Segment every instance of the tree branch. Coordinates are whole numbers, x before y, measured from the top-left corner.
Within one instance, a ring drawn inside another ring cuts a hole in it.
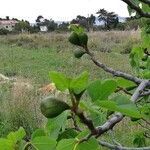
[[[108,148],[112,150],[114,149],[115,150],[150,150],[150,147],[146,147],[136,148],[124,147],[116,145],[113,145],[109,143],[103,141],[99,141],[99,143],[100,145]]]
[[[142,97],[145,96],[149,96],[150,94],[150,90],[142,93],[141,94],[140,96]]]
[[[89,119],[83,114],[84,113],[78,110],[74,113],[80,118],[80,119],[82,123],[83,123],[88,127],[91,132],[91,135],[96,135],[97,133],[96,127],[95,129],[93,122],[92,121],[92,120]]]
[[[142,80],[138,78],[128,74],[124,73],[120,71],[113,70],[113,69],[108,67],[104,64],[98,61],[93,57],[91,57],[91,59],[94,63],[105,71],[112,74],[113,75],[118,77],[122,77],[129,80],[134,82],[138,84],[142,82]]]
[[[95,128],[93,123],[92,120],[91,120],[84,115],[83,111],[79,110],[78,107],[79,101],[77,101],[77,100],[73,93],[70,91],[70,93],[72,104],[73,105],[71,110],[73,111],[71,112],[78,116],[82,123],[86,125],[91,132],[91,135],[93,135],[97,134],[96,128]]]
[[[150,13],[142,11],[142,9],[138,6],[131,2],[133,1],[130,0],[121,0],[130,6],[131,8],[132,9],[133,9],[142,17],[150,18]],[[142,0],[145,1],[147,2],[147,0]],[[149,1],[148,0],[148,2],[149,2]]]
[[[136,102],[136,101],[138,98],[138,96],[139,98],[141,93],[150,81],[149,80],[145,80],[141,82],[141,83],[135,91],[131,98],[131,101]]]
[[[114,126],[121,121],[124,117],[121,113],[115,113],[117,114],[113,114],[115,115],[111,118],[101,126],[99,126],[97,127],[98,133],[99,134],[95,137],[98,137],[104,133],[111,129],[113,129]],[[140,91],[141,91],[146,87],[149,82],[147,81],[142,81],[141,83],[135,91],[131,98],[131,101],[135,103],[136,103],[136,102],[138,99],[140,95]]]
[[[138,78],[126,73],[119,71],[113,70],[112,68],[108,67],[104,64],[95,59],[94,55],[91,53],[90,52],[88,48],[85,48],[86,52],[90,57],[91,59],[94,63],[96,65],[104,70],[104,71],[109,73],[113,75],[114,76],[121,77],[128,80],[135,82],[136,84],[140,84],[143,80],[143,79]],[[147,86],[150,86],[150,80],[147,84]]]
[[[97,138],[104,133],[112,129],[113,129],[114,126],[121,121],[124,117],[124,115],[118,112],[119,113],[114,114],[112,118],[111,118],[101,126],[99,126],[95,128],[93,123],[92,120],[89,119],[84,116],[83,112],[81,112],[78,110],[76,111],[75,112],[75,113],[80,119],[89,129],[91,132],[90,136],[91,135],[95,135],[96,137]],[[148,80],[142,80],[138,78],[134,77],[132,78],[134,79],[130,81],[136,81],[134,80],[138,81],[140,80],[141,82],[135,91],[131,98],[131,101],[135,103],[136,103],[136,102],[140,96],[141,92],[142,91],[146,88],[145,87],[150,84],[150,81]],[[126,74],[122,73],[123,77],[126,79],[128,79],[129,76],[127,75],[126,77]],[[109,68],[102,64],[102,68],[103,67],[108,70],[110,71],[110,68]],[[115,72],[114,69],[113,72]]]
[[[121,121],[124,117],[121,113],[117,113],[105,123],[101,126],[99,126],[95,128],[93,123],[92,120],[89,119],[84,116],[86,115],[82,114],[84,113],[78,110],[74,110],[75,114],[79,117],[82,122],[83,123],[88,127],[91,132],[92,135],[96,135],[96,137],[98,137],[104,133],[111,129],[113,129],[114,126]],[[141,82],[141,83],[135,91],[131,98],[131,102],[132,101],[135,103],[140,95],[140,91],[141,91],[146,87],[149,82],[150,81],[145,80]]]
[[[140,96],[141,92],[142,91],[148,86],[149,88],[150,84],[150,80],[146,80],[135,77],[129,74],[124,73],[120,71],[116,71],[111,68],[107,67],[106,65],[102,63],[97,61],[92,53],[91,54],[89,50],[86,46],[85,48],[86,52],[91,58],[91,59],[97,66],[101,68],[105,71],[112,74],[112,75],[125,78],[126,79],[134,82],[138,84],[140,84],[139,85],[132,96],[131,97],[131,101],[136,102]],[[82,122],[83,123],[88,127],[91,132],[90,136],[93,135],[97,138],[101,135],[109,130],[113,129],[114,126],[121,121],[124,117],[124,115],[118,112],[119,113],[114,114],[112,118],[111,118],[101,126],[99,126],[95,128],[93,123],[92,120],[91,120],[87,118],[86,117],[83,112],[82,112],[76,107],[75,107],[76,109],[71,110],[79,117]]]
[[[107,122],[105,122],[102,126],[98,126],[97,129],[98,133],[96,137],[97,138],[103,134],[104,133],[108,131],[109,130],[113,129],[114,126],[121,121],[124,117],[121,113],[117,113],[113,115],[111,119],[110,117],[109,121],[108,119]]]
[[[93,62],[99,67],[103,69],[105,71],[115,76],[124,78],[125,79],[135,82],[135,83],[140,85],[138,87],[135,91],[131,98],[131,102],[132,100],[135,104],[136,102],[140,96],[141,92],[142,91],[148,86],[149,88],[150,84],[150,80],[146,80],[138,78],[126,73],[119,71],[113,70],[113,69],[108,67],[104,64],[96,60],[94,56],[89,50],[86,46],[85,48],[84,48],[86,52],[90,57]],[[101,126],[96,127],[97,132],[96,137],[97,138],[104,133],[111,129],[124,118],[124,115],[120,113],[115,113],[117,114],[114,114],[112,118],[111,118]]]
[[[138,87],[135,91],[131,98],[131,101],[136,102],[140,96],[141,92],[142,91],[148,86],[149,88],[150,84],[150,80],[145,80],[138,78],[126,73],[119,71],[113,70],[113,69],[108,67],[104,64],[100,62],[95,59],[93,54],[91,53],[87,47],[85,47],[86,52],[90,57],[91,59],[97,66],[101,68],[105,71],[112,74],[113,75],[119,77],[121,77],[128,80],[135,82],[135,83],[140,85]],[[119,113],[115,113],[117,114],[114,114],[112,118],[111,118],[101,126],[96,127],[97,136],[96,134],[95,134],[97,138],[104,133],[111,129],[124,118],[123,114]]]

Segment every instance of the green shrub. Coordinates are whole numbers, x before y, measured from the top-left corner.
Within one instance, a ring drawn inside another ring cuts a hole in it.
[[[2,28],[0,30],[0,35],[7,35],[9,32],[9,30]]]

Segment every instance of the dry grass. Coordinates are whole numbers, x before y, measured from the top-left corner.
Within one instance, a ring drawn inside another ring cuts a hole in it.
[[[26,131],[28,136],[37,128],[43,125],[43,118],[40,112],[39,106],[40,104],[40,100],[41,100],[38,96],[36,92],[36,87],[34,87],[32,82],[26,79],[24,79],[21,77],[19,78],[17,78],[15,82],[11,82],[2,84],[0,84],[0,91],[1,89],[3,93],[3,97],[1,94],[1,100],[0,111],[1,109],[0,115],[2,116],[1,121],[1,128],[0,132],[1,136],[5,135],[11,131],[13,130],[13,131],[17,130],[20,126],[24,127]]]
[[[36,48],[34,49],[41,48],[58,48],[56,49],[62,48],[60,49],[69,48],[67,47],[72,48],[68,42],[67,37],[69,36],[68,32],[66,35],[65,33],[63,34],[58,33],[58,34],[51,32],[53,33],[41,34],[27,34],[13,35],[5,36],[5,39],[4,37],[0,37],[0,41],[7,44],[15,44],[15,45],[24,47],[29,48]],[[140,41],[140,31],[111,31],[107,32],[99,31],[100,32],[95,32],[89,33],[89,46],[94,50],[105,52],[109,52],[113,51],[118,44],[120,46],[125,44],[128,42],[132,42],[130,43],[135,44]]]
[[[58,34],[54,33],[46,34],[42,34],[38,33],[40,34],[27,34],[13,35],[5,36],[5,39],[4,37],[0,38],[0,41],[6,44],[19,46],[27,48],[39,49],[40,48],[52,48],[52,47],[57,45],[58,48],[60,44],[61,46],[63,41],[63,45],[65,40],[67,35],[65,34]],[[66,42],[67,44],[67,39]]]
[[[90,44],[91,49],[93,49],[97,51],[106,52],[116,52],[121,53],[119,52],[129,53],[133,45],[134,44],[138,43],[140,40],[140,35],[139,31],[110,31],[108,32],[99,32],[91,33],[90,36],[91,40],[89,46]]]

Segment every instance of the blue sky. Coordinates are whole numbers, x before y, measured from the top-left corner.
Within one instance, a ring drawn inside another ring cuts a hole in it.
[[[92,13],[95,14],[99,9],[104,8],[109,11],[113,11],[121,16],[125,17],[128,16],[127,8],[125,3],[124,3],[120,0],[2,0],[0,3],[2,7],[1,8],[0,13],[0,17],[10,16],[11,17],[15,17],[19,19],[25,19],[33,23],[38,15],[42,15],[46,18],[50,19],[51,18],[55,20],[56,21],[68,21],[74,18],[78,15],[82,15],[87,16]]]

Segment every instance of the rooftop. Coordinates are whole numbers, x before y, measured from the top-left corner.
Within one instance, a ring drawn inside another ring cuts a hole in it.
[[[0,21],[0,25],[11,25],[9,24],[14,25],[19,22],[15,20],[9,20],[3,19],[1,20]]]

